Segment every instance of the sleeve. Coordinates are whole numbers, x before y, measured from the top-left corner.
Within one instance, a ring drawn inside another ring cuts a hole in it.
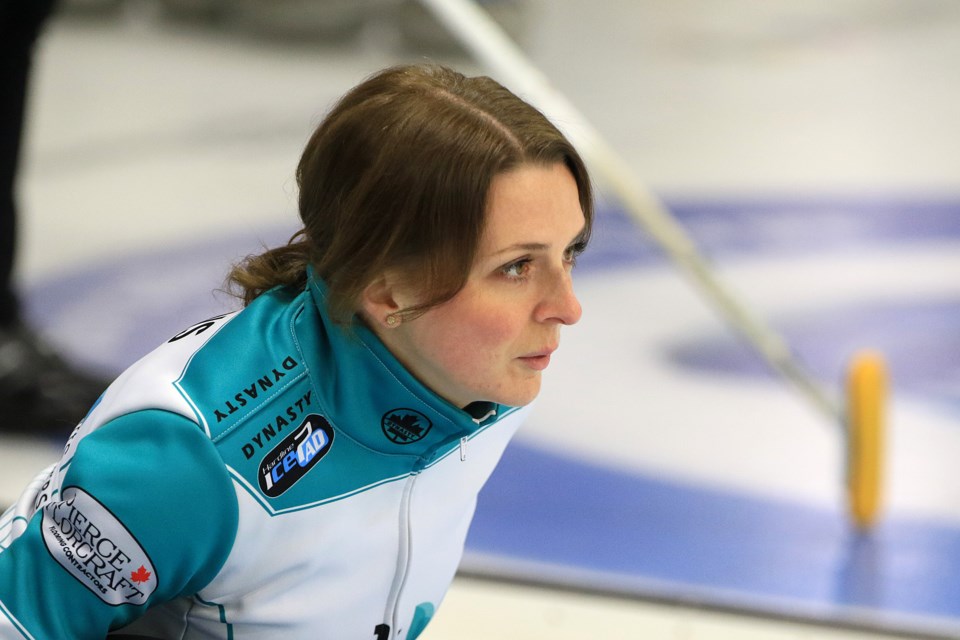
[[[230,553],[237,530],[238,506],[232,482],[216,448],[196,424],[180,416],[160,410],[145,410],[117,418],[84,437],[63,472],[61,485],[51,500],[34,514],[22,535],[0,554],[0,638],[32,638],[36,640],[90,639],[102,640],[110,629],[125,626],[145,613],[150,606],[199,591],[215,577]]]

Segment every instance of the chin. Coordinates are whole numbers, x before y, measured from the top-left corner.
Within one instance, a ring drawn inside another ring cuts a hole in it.
[[[540,388],[540,381],[538,376],[535,382],[527,380],[508,389],[504,389],[490,400],[499,404],[514,407],[520,407],[525,406],[533,402],[539,394]]]

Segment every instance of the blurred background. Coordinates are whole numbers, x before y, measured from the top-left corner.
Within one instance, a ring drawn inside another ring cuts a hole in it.
[[[960,5],[953,0],[597,0],[492,0],[482,3],[540,69],[612,146],[629,172],[661,198],[700,247],[722,284],[790,343],[796,357],[839,402],[851,354],[868,347],[885,354],[892,376],[881,519],[865,532],[851,525],[844,488],[846,445],[842,429],[772,372],[628,216],[615,191],[598,178],[600,212],[595,239],[576,269],[584,320],[566,331],[532,418],[509,449],[480,500],[461,575],[424,638],[662,638],[667,639],[958,638],[960,629],[960,335]],[[30,324],[73,362],[109,378],[188,324],[237,304],[220,290],[229,263],[287,239],[297,226],[294,168],[309,134],[338,96],[375,70],[399,62],[432,59],[471,74],[487,73],[417,1],[395,0],[63,0],[37,43],[19,183],[21,222],[17,276]],[[0,433],[0,506],[13,502],[28,479],[57,457],[61,443],[49,436]]]

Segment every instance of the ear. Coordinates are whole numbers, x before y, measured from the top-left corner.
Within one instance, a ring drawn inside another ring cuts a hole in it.
[[[404,296],[400,278],[392,272],[386,272],[372,281],[363,291],[361,295],[360,305],[368,324],[384,329],[391,328],[397,325],[388,323],[387,319],[404,308]]]

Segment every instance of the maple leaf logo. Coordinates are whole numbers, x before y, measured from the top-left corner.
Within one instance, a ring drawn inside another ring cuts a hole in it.
[[[381,426],[384,433],[391,441],[397,444],[407,444],[421,440],[432,427],[430,420],[422,414],[414,410],[401,408],[385,413],[381,420]]]
[[[145,566],[141,565],[137,570],[131,573],[131,580],[136,583],[141,583],[145,582],[149,580],[152,574],[146,570]]]

